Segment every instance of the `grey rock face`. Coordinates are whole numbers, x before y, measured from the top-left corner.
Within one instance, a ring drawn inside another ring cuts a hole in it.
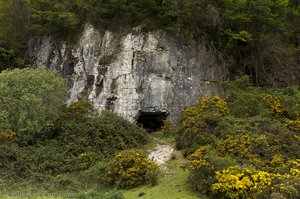
[[[69,80],[70,92],[69,104],[74,102],[81,98],[89,100],[97,110],[108,109],[132,121],[137,119],[140,112],[162,112],[169,113],[169,119],[177,120],[181,117],[183,109],[188,106],[197,104],[200,97],[218,94],[221,90],[220,81],[224,79],[226,72],[222,66],[218,63],[212,53],[207,50],[203,44],[185,44],[174,37],[164,32],[160,31],[149,33],[140,33],[135,31],[124,36],[120,36],[111,32],[100,33],[91,26],[86,26],[82,36],[76,45],[72,45],[65,42],[59,42],[55,41],[49,37],[33,38],[29,44],[29,55],[33,62],[34,66],[38,67],[43,65],[51,69],[56,69],[61,71],[63,76]]]

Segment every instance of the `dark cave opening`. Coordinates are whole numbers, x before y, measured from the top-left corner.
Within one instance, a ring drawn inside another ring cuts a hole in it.
[[[168,114],[165,112],[140,112],[137,122],[137,123],[150,132],[154,132],[159,130],[161,129]]]

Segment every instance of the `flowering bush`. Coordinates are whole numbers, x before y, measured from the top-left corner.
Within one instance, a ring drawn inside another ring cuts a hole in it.
[[[188,181],[196,191],[208,194],[214,193],[213,198],[299,198],[300,192],[300,171],[299,160],[300,150],[299,146],[300,138],[300,93],[299,88],[283,89],[277,90],[251,86],[251,82],[246,79],[230,83],[225,94],[231,112],[225,103],[218,97],[208,97],[202,98],[197,106],[187,108],[183,118],[182,129],[176,139],[178,148],[184,150],[185,155],[188,155],[190,175]]]
[[[16,136],[16,133],[10,130],[0,130],[0,141],[9,141],[13,140]]]
[[[228,154],[244,158],[249,159],[253,157],[253,152],[251,146],[252,145],[251,138],[249,134],[250,133],[240,133],[242,134],[232,135],[228,138],[220,143],[218,147],[219,152],[220,152],[223,154]]]
[[[198,149],[192,154],[187,158],[191,161],[189,165],[189,169],[193,171],[194,170],[199,169],[203,167],[207,167],[210,166],[208,161],[207,160],[207,154],[206,154],[208,150],[208,146],[202,146]]]
[[[276,115],[281,116],[284,111],[284,110],[279,97],[275,97],[269,94],[262,94],[261,97],[264,102],[265,102],[268,107],[272,109],[275,114]]]
[[[155,162],[148,160],[146,155],[143,150],[137,149],[132,150],[126,150],[118,153],[112,161],[109,169],[108,170],[108,179],[109,183],[117,186],[122,188],[127,187],[134,187],[143,184],[147,183],[155,184],[157,181],[158,170],[158,166]]]
[[[190,172],[189,179],[190,184],[195,188],[193,189],[195,189],[200,192],[205,193],[209,190],[210,185],[212,184],[213,178],[214,169],[208,158],[208,154],[209,146],[201,146],[192,154],[187,158],[190,160],[188,167]]]
[[[284,126],[285,126],[290,129],[295,131],[299,131],[300,129],[300,120],[299,118],[295,120],[290,120],[292,119],[285,118],[284,121]]]
[[[229,113],[229,109],[226,102],[223,100],[218,96],[214,96],[212,97],[205,97],[201,98],[199,105],[199,109],[202,111],[214,112],[220,114],[220,115],[224,115]]]
[[[276,154],[272,157],[272,159],[270,163],[273,168],[280,167],[284,166],[285,162],[284,164],[284,157],[283,159],[282,155]]]
[[[238,166],[231,166],[233,167],[228,167],[220,171],[217,171],[216,174],[217,183],[212,184],[211,190],[218,195],[224,195],[229,198],[235,199],[242,198],[255,198],[256,195],[264,191],[271,185],[272,181],[272,176],[270,173],[263,171],[246,168],[242,169]]]
[[[198,106],[196,107],[188,107],[184,113],[183,120],[183,126],[187,131],[196,132],[198,131],[197,127],[199,128],[204,127],[213,123],[214,123],[219,120],[220,117],[229,113],[229,109],[226,102],[223,100],[218,96],[213,96],[215,97],[205,97],[201,98]],[[200,124],[202,120],[204,122],[204,126]]]
[[[290,160],[285,163],[286,164],[281,167],[289,170],[288,171],[288,172],[283,173],[279,173],[273,174],[272,192],[272,196],[279,196],[282,198],[298,198],[300,193],[300,159],[295,159],[297,160]]]
[[[218,125],[218,123],[222,117],[229,113],[229,109],[226,102],[218,96],[212,97],[204,97],[200,99],[199,105],[194,107],[190,107],[186,109],[183,116],[183,120],[182,124],[183,130],[182,134],[178,140],[177,145],[179,149],[186,148],[185,155],[189,155],[195,151],[195,150],[201,146],[214,144],[214,137],[215,137],[213,129]]]
[[[80,100],[70,105],[67,109],[66,113],[63,114],[69,114],[70,116],[74,116],[78,119],[79,118],[81,118],[85,116],[90,112],[91,112],[93,108],[91,104],[87,101],[83,100]]]

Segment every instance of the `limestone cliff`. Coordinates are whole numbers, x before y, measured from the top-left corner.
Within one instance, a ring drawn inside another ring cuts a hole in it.
[[[29,56],[35,66],[45,66],[51,69],[61,70],[63,76],[69,80],[70,96],[68,103],[74,102],[80,98],[88,99],[98,111],[108,109],[131,120],[136,120],[141,113],[149,113],[158,112],[168,114],[170,119],[179,119],[185,106],[197,104],[199,97],[218,94],[221,88],[219,83],[225,76],[226,72],[209,50],[205,47],[204,43],[186,43],[174,36],[169,35],[165,32],[161,31],[146,33],[141,32],[137,29],[123,36],[107,31],[102,33],[96,30],[91,26],[87,26],[77,44],[70,44],[56,41],[49,37],[37,37],[32,39],[29,44]]]

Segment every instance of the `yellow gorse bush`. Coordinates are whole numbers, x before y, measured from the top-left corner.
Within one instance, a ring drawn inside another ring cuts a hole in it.
[[[281,167],[285,165],[284,161],[284,157],[283,159],[282,155],[279,155],[277,154],[273,156],[271,161],[270,163],[272,167]]]
[[[272,181],[272,175],[268,172],[250,169],[248,168],[242,169],[238,166],[232,166],[216,172],[217,183],[212,184],[211,189],[213,192],[221,195],[225,195],[226,197],[234,199],[243,198],[255,198],[256,194],[261,192],[269,186],[271,185]]]
[[[232,135],[228,138],[220,143],[218,147],[218,151],[223,154],[228,154],[236,156],[240,156],[248,159],[253,158],[253,151],[251,147],[252,144],[250,135],[248,134],[250,133],[240,133],[242,134]]]
[[[82,153],[80,154],[79,154],[77,158],[81,159],[88,156],[88,154],[86,153]]]
[[[288,164],[292,167],[298,167],[300,170],[300,159],[296,159],[294,160],[290,160],[286,163]]]
[[[262,99],[267,105],[268,106],[273,110],[276,115],[282,115],[282,114],[284,110],[280,100],[278,97],[275,97],[269,94],[262,94],[261,97]]]
[[[229,113],[229,109],[227,103],[218,96],[214,96],[212,97],[203,97],[200,99],[199,108],[202,111],[211,111],[221,114],[219,115],[224,115]]]
[[[199,102],[199,106],[189,107],[185,110],[183,117],[183,126],[187,131],[194,132],[198,132],[199,128],[203,128],[205,125],[205,123],[209,123],[211,121],[217,121],[220,117],[225,115],[229,113],[229,109],[227,103],[218,96],[215,96],[211,97],[202,97]]]
[[[207,158],[207,156],[206,154],[208,150],[208,146],[201,146],[201,147],[197,149],[194,153],[189,156],[188,158],[191,162],[189,164],[189,169],[193,171],[205,166],[209,166],[210,165],[206,158]]]
[[[119,187],[132,187],[143,184],[148,182],[155,183],[156,178],[158,174],[158,169],[159,169],[158,165],[154,162],[149,160],[143,150],[139,149],[129,150],[123,151],[117,154],[111,163],[112,165],[108,172],[109,181],[113,184],[117,185]]]
[[[300,136],[298,135],[294,135],[294,138],[298,141],[300,142]]]
[[[297,160],[289,160],[286,164],[286,166],[290,168],[288,173],[280,174],[278,173],[273,175],[273,178],[274,184],[272,187],[272,192],[279,193],[287,198],[297,198],[300,194],[300,159],[295,159]]]
[[[4,141],[8,141],[12,140],[16,137],[16,133],[10,130],[0,130],[0,140]]]
[[[299,131],[300,129],[300,119],[292,120],[291,120],[287,118],[285,118],[284,121],[284,126],[285,126],[290,129],[292,130]]]
[[[268,192],[277,195],[281,195],[285,198],[296,198],[300,194],[299,190],[300,186],[300,160],[299,159],[295,160],[290,160],[286,162],[287,163],[281,166],[289,168],[289,172],[285,173],[271,173],[266,171],[251,169],[253,168],[243,168],[243,169],[239,166],[231,166],[224,169],[216,172],[215,175],[217,182],[211,185],[211,189],[214,193],[234,199],[243,198],[255,198],[259,194],[263,195]],[[273,159],[281,159],[278,155]],[[277,160],[281,163],[283,161]]]

